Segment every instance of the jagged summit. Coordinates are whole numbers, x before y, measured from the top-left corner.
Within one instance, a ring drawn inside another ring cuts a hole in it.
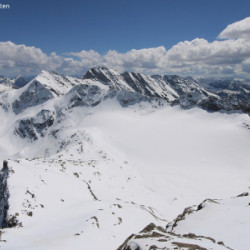
[[[47,89],[44,85],[35,79],[30,82],[30,83],[26,85],[22,88],[15,91],[16,95],[11,95],[6,97],[9,99],[9,103],[11,103],[12,111],[16,114],[20,113],[26,109],[43,103],[53,98],[54,98],[54,96],[51,91]]]
[[[177,93],[172,89],[160,78],[155,78],[142,74],[131,72],[133,73],[126,72],[122,74],[122,75],[127,84],[137,92],[138,92],[146,96],[165,99],[170,102],[174,101],[179,97]]]
[[[52,92],[54,96],[60,96],[66,94],[71,88],[77,84],[77,83],[73,78],[65,76],[62,76],[55,72],[48,72],[43,70],[43,71],[31,81],[37,81],[39,82],[50,91]]]
[[[63,98],[72,89],[76,86],[75,91],[77,98],[84,99],[84,102],[77,101],[77,103],[99,103],[107,99],[116,98],[122,106],[126,106],[141,102],[152,102],[165,103],[169,105],[179,105],[184,108],[188,108],[197,106],[210,111],[216,111],[220,110],[233,111],[239,110],[247,113],[250,112],[250,86],[246,81],[232,80],[225,80],[197,79],[190,77],[183,77],[176,75],[166,75],[162,76],[158,75],[149,76],[144,74],[132,72],[125,72],[120,74],[114,70],[102,67],[92,68],[86,72],[82,79],[68,76],[62,76],[55,72],[42,71],[33,79],[23,87],[19,88],[16,92],[11,93],[15,85],[15,82],[2,77],[0,88],[4,94],[0,95],[0,104],[7,111],[11,106],[15,113],[20,113],[28,107],[42,103],[52,98]],[[102,92],[101,98],[98,102],[89,100],[94,96],[89,95],[89,91],[85,92],[86,88],[95,89]],[[21,86],[25,84],[25,80],[21,77],[15,80],[21,81],[17,85]],[[26,92],[28,88],[34,92]],[[26,87],[32,85],[33,87]],[[80,90],[81,94],[78,94]]]
[[[64,95],[74,86],[82,82],[81,80],[72,77],[64,76],[60,76],[59,74],[46,71],[42,70],[38,75],[29,82],[22,87],[17,89],[13,89],[12,91],[8,91],[1,95],[0,96],[0,105],[6,110],[12,110],[16,115],[31,107],[36,106],[56,97],[59,97]]]
[[[109,79],[106,74],[106,72],[110,72],[109,71],[108,68],[104,67],[96,67],[89,69],[85,74],[82,79],[90,79],[97,80],[101,80],[105,82],[109,81]],[[111,73],[107,73],[109,74]]]
[[[107,85],[113,90],[124,90],[122,89],[128,90],[132,90],[127,84],[124,80],[122,76],[117,72],[111,69],[109,69],[104,67],[100,67],[98,68],[93,68],[86,72],[86,73],[83,78],[84,80],[89,79],[97,81],[100,81],[102,84]]]

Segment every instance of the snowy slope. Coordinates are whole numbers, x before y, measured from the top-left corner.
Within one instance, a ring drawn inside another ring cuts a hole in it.
[[[137,173],[120,153],[113,152],[99,146],[81,127],[72,128],[66,120],[49,131],[54,134],[54,139],[50,136],[41,138],[39,142],[24,144],[20,154],[24,157],[31,154],[28,147],[37,147],[40,143],[40,150],[37,149],[36,155],[47,156],[46,158],[42,157],[8,161],[9,169],[8,185],[9,189],[9,199],[8,222],[10,226],[16,225],[17,227],[5,230],[1,240],[7,240],[2,246],[6,249],[71,249],[82,249],[82,243],[89,249],[99,249],[101,245],[103,249],[115,249],[130,232],[132,223],[137,220],[133,227],[136,231],[149,222],[161,223],[161,217],[155,209],[151,207],[153,199],[151,193],[145,190]],[[76,113],[71,121],[78,123]],[[92,236],[96,236],[99,240],[95,242]],[[54,129],[60,129],[58,133],[53,133]]]
[[[73,77],[61,76],[56,73],[50,73],[46,71],[43,71],[39,74],[26,85],[18,89],[10,90],[0,95],[0,105],[6,110],[11,110],[16,114],[20,113],[29,108],[43,103],[53,98],[64,95],[74,86],[82,83],[82,80]]]
[[[155,109],[147,103],[124,109],[114,99],[105,101],[96,107],[77,106],[71,109],[63,109],[61,116],[53,115],[54,123],[43,130],[43,137],[36,129],[37,139],[31,142],[28,137],[22,138],[19,133],[14,134],[17,122],[25,118],[25,114],[21,113],[17,117],[7,113],[1,129],[1,137],[2,159],[13,158],[9,161],[9,203],[8,220],[12,223],[16,220],[17,227],[4,229],[2,247],[7,249],[82,249],[83,244],[88,249],[116,249],[132,233],[137,233],[151,222],[164,227],[188,206],[196,204],[208,197],[220,198],[236,194],[246,190],[249,185],[249,131],[246,126],[250,121],[247,115],[210,114],[198,109],[188,111],[167,107],[160,109]],[[43,121],[37,115],[39,105],[29,110],[41,124],[51,117],[46,115]],[[202,246],[214,246],[209,240]],[[52,111],[52,106],[48,102],[46,109]],[[220,237],[214,237],[219,240],[226,241]]]
[[[171,220],[187,206],[200,203],[200,201],[210,197],[218,198],[235,195],[246,190],[249,185],[249,168],[250,160],[248,152],[250,145],[250,133],[246,126],[250,121],[248,115],[232,114],[208,113],[198,109],[184,111],[177,108],[164,108],[155,110],[146,106],[122,109],[114,105],[108,108],[104,106],[96,108],[96,112],[83,120],[85,128],[92,131],[97,140],[104,144],[103,147],[109,144],[127,155],[128,159],[139,172],[147,188],[156,194],[165,197],[161,202],[169,203],[176,208],[167,212]],[[215,185],[210,185],[212,180]],[[235,178],[240,181],[235,182]],[[182,209],[177,211],[178,207]]]
[[[8,213],[11,221],[16,220],[17,227],[5,230],[1,238],[7,241],[2,246],[7,249],[81,249],[83,244],[89,249],[99,249],[100,245],[104,249],[114,249],[126,235],[130,233],[131,225],[135,219],[139,221],[134,226],[136,231],[143,226],[145,222],[158,221],[151,215],[150,208],[131,202],[136,199],[137,194],[134,194],[131,189],[140,190],[140,186],[133,180],[134,176],[132,171],[126,167],[124,163],[109,163],[112,159],[101,160],[83,159],[67,159],[62,158],[54,158],[27,160],[9,161],[10,172],[10,176],[8,180],[10,194],[9,203],[10,205]],[[126,185],[128,178],[132,179],[130,182],[130,188],[122,188]],[[94,237],[98,238],[99,242],[95,242]],[[119,169],[114,165],[119,164]],[[105,156],[99,153],[100,157]]]
[[[202,78],[204,79],[198,79],[199,84],[209,91],[213,92],[219,96],[223,99],[223,106],[225,110],[241,110],[244,112],[248,112],[249,114],[250,108],[250,85],[249,81],[237,79],[217,79],[219,80],[213,79],[206,79]]]
[[[97,70],[90,70],[83,79],[67,78],[51,73],[43,72],[22,88],[9,91],[0,95],[1,104],[0,115],[1,119],[0,134],[0,161],[8,160],[8,168],[3,168],[0,174],[0,222],[3,227],[0,240],[0,244],[3,249],[100,249],[117,249],[129,235],[138,233],[150,223],[157,225],[149,230],[147,239],[154,231],[161,232],[160,226],[164,228],[172,222],[186,207],[193,206],[194,211],[176,226],[162,232],[164,236],[158,236],[159,247],[182,247],[179,243],[191,244],[210,249],[226,249],[217,242],[223,241],[225,245],[235,249],[239,246],[235,240],[229,240],[230,233],[220,234],[228,225],[228,218],[235,216],[232,226],[243,247],[249,245],[248,237],[240,232],[249,228],[249,220],[242,220],[247,212],[247,197],[219,201],[221,205],[210,211],[209,206],[196,211],[201,201],[208,198],[221,199],[235,196],[247,190],[249,186],[250,166],[250,119],[248,114],[219,112],[210,113],[199,108],[183,109],[179,106],[170,107],[182,99],[193,105],[189,98],[193,99],[196,105],[211,98],[222,100],[200,88],[191,78],[164,79],[159,76],[150,77],[134,73],[128,73],[136,86],[114,71],[102,68]],[[211,233],[216,220],[220,221],[221,225]],[[205,220],[210,212],[215,218],[210,222]],[[141,246],[146,246],[148,241],[140,241]],[[197,237],[190,238],[189,233],[196,233]],[[60,88],[62,82],[67,81],[64,87]],[[203,237],[213,237],[215,241]],[[172,88],[175,82],[179,87]]]
[[[125,81],[136,91],[142,94],[147,96],[166,99],[167,101],[172,102],[176,100],[179,96],[176,92],[163,81],[159,77],[155,77],[155,78],[141,74],[137,73],[130,73],[126,72],[122,74],[122,75]]]
[[[221,110],[232,111],[241,111],[249,113],[250,107],[249,97],[250,91],[250,86],[247,82],[237,81],[231,81],[227,80],[223,81],[207,79],[195,79],[191,77],[186,77],[184,78],[177,75],[167,75],[161,76],[159,75],[149,76],[133,72],[126,72],[122,74],[119,74],[113,70],[101,67],[102,68],[92,68],[84,75],[83,80],[92,80],[93,83],[100,83],[108,87],[115,96],[118,92],[123,95],[133,95],[137,94],[138,102],[153,100],[160,103],[167,103],[171,105],[179,105],[184,108],[190,108],[197,106],[209,111],[217,111]],[[134,101],[130,103],[137,103]]]
[[[8,91],[13,89],[14,81],[15,80],[9,79],[1,75],[0,76],[0,93]]]
[[[218,240],[223,241],[224,244],[231,247],[233,249],[238,249],[245,250],[249,249],[249,244],[248,240],[250,227],[250,221],[249,212],[250,200],[249,193],[245,192],[243,194],[233,198],[220,200],[214,200],[210,199],[206,200],[198,206],[193,208],[184,217],[173,226],[172,231],[179,234],[183,234],[192,232],[197,235],[204,235],[215,238]]]
[[[115,71],[111,69],[108,69],[104,67],[101,67],[97,68],[93,68],[87,71],[85,75],[83,77],[84,80],[89,79],[93,80],[94,81],[98,81],[105,85],[106,85],[113,90],[125,90],[132,91],[133,89],[126,83],[121,75]]]
[[[168,232],[163,228],[155,225],[151,223],[140,232],[137,234],[133,234],[127,238],[123,244],[117,250],[130,250],[139,249],[143,250],[160,249],[200,249],[198,250],[214,249],[218,250],[223,249],[230,249],[221,242],[217,242],[213,238],[200,235],[196,235],[191,233],[180,235],[182,234],[176,234],[172,232]]]
[[[64,95],[65,94],[74,86],[80,83],[81,82],[79,79],[71,77],[65,76],[61,76],[58,74],[54,72],[50,72],[52,73],[43,70],[39,75],[32,80],[33,81],[37,81],[41,83],[42,85],[50,91],[56,96]]]
[[[2,106],[4,110],[8,111],[8,110],[12,111],[16,114],[18,114],[31,107],[44,103],[49,100],[55,97],[54,96],[48,89],[44,87],[44,85],[39,82],[35,80],[32,80],[31,82],[26,85],[22,88],[18,89],[14,89],[11,91],[9,91],[0,95],[0,106]]]
[[[250,223],[249,212],[250,200],[249,193],[245,192],[238,196],[228,199],[207,199],[197,206],[186,208],[173,222],[169,223],[165,229],[151,224],[139,233],[130,236],[121,246],[118,250],[127,249],[140,249],[145,250],[152,249],[155,245],[159,249],[176,249],[175,247],[191,249],[238,249],[245,250],[249,249],[249,237]]]

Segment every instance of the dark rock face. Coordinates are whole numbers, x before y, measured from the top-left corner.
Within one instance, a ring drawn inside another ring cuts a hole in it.
[[[127,91],[124,90],[117,93],[117,99],[121,106],[126,107],[130,105],[131,105],[142,102],[143,101],[150,101],[148,100],[150,99],[145,96],[141,95],[141,94],[136,92],[128,91]]]
[[[53,94],[40,83],[37,81],[33,81],[26,90],[22,92],[18,99],[15,100],[12,104],[12,108],[14,113],[17,114],[21,113],[24,109],[46,102],[48,100],[53,98],[54,97]]]
[[[69,108],[72,108],[78,106],[95,106],[99,104],[103,99],[105,95],[105,92],[99,87],[95,85],[88,85],[80,84],[76,86],[65,96],[69,96]]]
[[[207,91],[200,86],[197,81],[190,77],[186,78],[183,78],[179,76],[175,75],[165,75],[163,78],[166,83],[178,93],[179,97],[179,104],[184,108],[188,108],[192,107],[196,105],[210,111],[216,111],[220,109],[217,104],[217,102],[220,98],[217,96]]]
[[[142,76],[141,74],[135,73],[130,73],[126,72],[122,74],[122,75],[124,79],[131,88],[133,89],[137,92],[146,96],[154,96],[153,93],[154,91],[148,83]]]
[[[8,201],[9,197],[9,193],[8,188],[7,181],[9,174],[8,164],[7,161],[4,161],[2,170],[0,172],[0,228],[3,228],[8,227],[8,221],[7,217],[9,206]]]
[[[245,81],[233,80],[211,80],[206,83],[206,84],[205,88],[219,96],[221,100],[220,103],[220,109],[223,109],[227,111],[241,111],[246,113],[250,113],[250,87],[249,83]],[[201,85],[205,83],[203,78],[200,82]]]
[[[17,213],[14,215],[9,214],[9,198],[10,196],[8,187],[8,183],[9,173],[13,170],[9,169],[8,162],[6,161],[4,161],[2,170],[0,172],[0,228],[8,228],[15,227],[17,226],[22,227],[22,222],[19,222],[17,217],[18,217],[19,214]]]
[[[18,135],[22,138],[25,138],[31,141],[37,140],[39,136],[43,137],[48,128],[52,126],[54,122],[54,113],[49,110],[42,110],[34,117],[20,120],[17,122],[17,126],[15,132]]]
[[[181,76],[173,75],[164,75],[163,78],[163,80],[171,86],[180,96],[187,93],[187,90],[189,90],[191,86],[191,85],[186,83],[183,78],[179,77]]]
[[[220,100],[217,100],[219,99],[212,96],[209,96],[209,97],[198,102],[197,105],[203,109],[209,111],[215,112],[223,109],[223,107],[220,102]]]
[[[103,67],[99,67],[101,68],[93,68],[88,71],[84,76],[83,79],[86,80],[90,79],[98,82],[106,86],[108,86],[111,91],[118,90],[131,90],[129,86],[124,80],[122,76],[116,72]]]
[[[83,78],[84,79],[89,79],[102,81],[103,83],[107,83],[111,80],[106,76],[108,75],[105,75],[103,71],[104,71],[108,72],[109,70],[107,68],[103,67],[101,68],[93,68],[87,71]]]
[[[92,107],[98,105],[101,101],[112,98],[111,99],[116,97],[121,106],[126,107],[142,101],[147,101],[151,100],[148,97],[144,96],[137,92],[131,91],[125,89],[121,90],[117,89],[113,89],[105,90],[96,85],[93,85],[81,84],[76,86],[65,96],[69,96],[69,108],[74,108],[72,107],[81,106]]]
[[[22,76],[19,76],[15,79],[14,84],[15,89],[16,88],[20,88],[24,86],[28,83],[28,80]]]
[[[227,92],[226,90],[221,92],[220,92],[217,94],[221,97],[222,101],[223,108],[228,111],[235,110],[240,110],[246,113],[249,113],[250,111],[250,94],[246,93],[239,93],[239,91]]]
[[[84,79],[90,79],[102,82],[104,85],[108,85],[112,93],[106,96],[106,98],[117,95],[118,100],[123,107],[143,101],[165,101],[172,105],[180,105],[184,108],[189,108],[196,105],[204,109],[211,111],[217,111],[223,109],[221,103],[221,99],[218,95],[210,93],[199,85],[197,81],[190,77],[185,78],[175,75],[169,75],[161,76],[157,75],[151,77],[137,73],[132,72],[132,73],[125,72],[119,76],[110,71],[106,68],[94,68],[85,73]],[[114,90],[123,90],[121,91],[115,93]],[[120,84],[122,80],[123,84]]]

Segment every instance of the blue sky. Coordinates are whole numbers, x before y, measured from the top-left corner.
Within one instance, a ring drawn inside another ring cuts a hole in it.
[[[33,47],[42,51],[40,56],[37,50],[34,54],[37,58],[41,56],[41,62],[45,62],[47,57],[51,57],[51,53],[54,52],[53,57],[50,62],[44,63],[49,69],[54,69],[69,74],[80,74],[81,65],[77,65],[75,69],[71,69],[73,65],[82,60],[92,60],[91,63],[82,64],[82,72],[89,66],[99,66],[105,65],[106,61],[113,57],[118,61],[118,71],[129,70],[137,70],[141,72],[150,73],[158,72],[158,66],[152,57],[152,66],[145,53],[145,62],[135,66],[131,60],[125,58],[121,67],[120,57],[126,57],[134,49],[139,51],[144,55],[142,49],[154,49],[161,53],[165,53],[174,46],[184,41],[193,41],[198,38],[203,39],[210,43],[217,41],[217,37],[227,26],[250,16],[250,0],[142,0],[91,0],[51,1],[45,0],[41,1],[35,0],[2,0],[1,4],[8,4],[12,7],[7,10],[0,10],[0,17],[1,29],[0,42],[11,42],[12,46],[25,45],[31,54]],[[15,62],[8,65],[0,67],[0,72],[10,74],[11,68],[13,73],[22,73],[27,74],[40,70],[43,65],[33,65],[33,58],[30,63]],[[177,71],[182,74],[203,74],[207,72],[193,69],[189,70]],[[161,69],[159,73],[172,73],[172,67],[166,69],[165,72]],[[232,71],[229,66],[228,71],[233,75],[240,74]],[[109,51],[119,53],[112,56]],[[10,60],[6,54],[4,60]],[[109,59],[102,57],[108,54]],[[175,64],[175,68],[182,67]],[[58,61],[65,59],[62,63]],[[72,65],[68,66],[70,60]],[[56,67],[56,63],[61,65]]]
[[[44,52],[49,53],[54,51],[59,53],[71,51],[77,51],[93,49],[101,53],[104,53],[111,49],[123,52],[133,49],[137,49],[164,46],[168,48],[181,41],[190,40],[198,37],[213,41],[222,29],[223,29],[229,24],[249,16],[250,4],[250,0],[153,0],[70,0],[52,1],[45,0],[41,1],[37,0],[8,0],[4,3],[10,3],[12,8],[8,11],[0,11],[1,35],[1,40],[5,42],[9,40],[17,44],[24,44],[41,48]]]

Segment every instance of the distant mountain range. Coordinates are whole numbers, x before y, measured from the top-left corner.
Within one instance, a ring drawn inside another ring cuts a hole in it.
[[[13,80],[0,76],[0,92],[2,92],[0,99],[0,104],[6,109],[12,109],[16,114],[31,106],[37,105],[57,96],[71,96],[71,101],[70,106],[81,105],[91,106],[96,105],[103,100],[109,98],[116,98],[122,106],[126,106],[143,101],[160,104],[179,105],[184,108],[190,108],[196,106],[204,109],[208,111],[217,111],[221,110],[228,111],[241,111],[245,113],[250,113],[250,82],[243,80],[218,80],[202,78],[182,77],[175,75],[166,75],[162,76],[158,75],[149,76],[142,74],[131,72],[127,72],[120,74],[113,70],[101,67],[103,68],[93,68],[87,71],[85,75],[81,79],[67,76],[62,76],[54,72],[50,72],[43,71],[29,82],[20,76]],[[11,89],[17,89],[14,99],[7,94]],[[81,100],[77,100],[77,95],[81,95]]]

